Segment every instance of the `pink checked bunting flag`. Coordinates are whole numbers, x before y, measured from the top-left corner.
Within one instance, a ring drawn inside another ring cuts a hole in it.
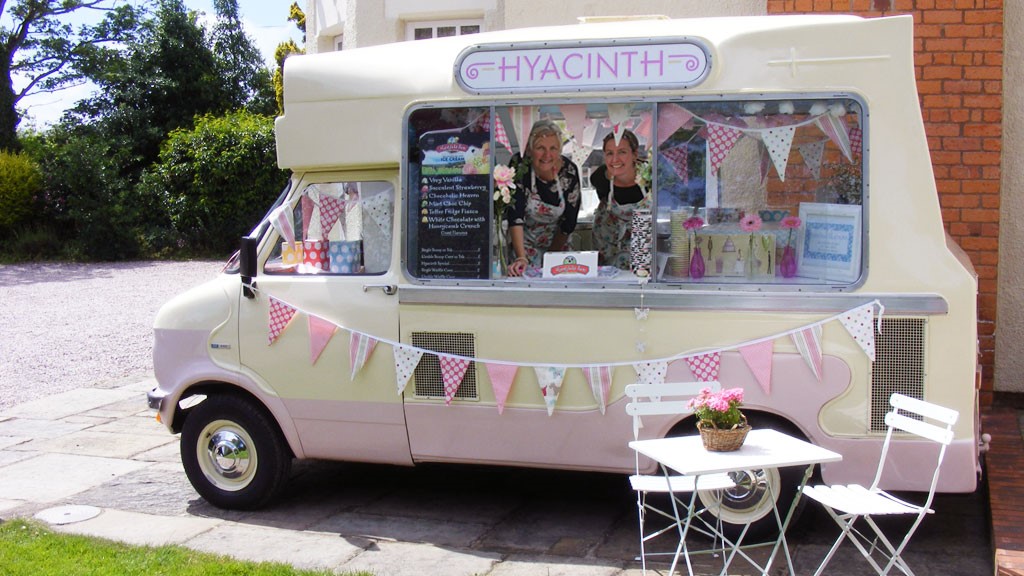
[[[840,317],[840,321],[850,334],[871,360],[873,363],[875,359],[874,314],[874,304],[870,303],[853,310],[847,312]]]
[[[500,116],[501,115],[494,115],[495,128],[495,141],[503,145],[508,150],[512,152],[511,144]]]
[[[269,306],[268,339],[268,345],[273,344],[295,315],[297,311],[295,308],[273,297],[270,297]]]
[[[320,216],[321,238],[326,240],[334,226],[345,212],[345,201],[325,194],[320,196]]]
[[[773,340],[766,340],[761,342],[752,344],[739,348],[739,352],[760,385],[766,394],[770,394],[773,352],[774,343]]]
[[[496,363],[487,363],[485,364],[491,383],[492,389],[495,395],[499,415],[503,413],[504,407],[519,366]]]
[[[710,166],[712,174],[716,172],[744,132],[723,124],[709,124],[707,127],[707,139],[709,151],[711,159]]]
[[[553,366],[535,366],[534,368],[542,393],[549,416],[553,414],[565,374],[566,368]]]
[[[351,373],[350,377],[353,381],[360,370],[361,370],[372,353],[377,342],[377,340],[368,335],[352,331],[350,337],[350,359]]]
[[[402,345],[393,345],[393,352],[396,375],[397,390],[399,395],[403,393],[411,376],[416,368],[423,355],[423,351],[419,349]]]
[[[688,144],[683,144],[670,148],[661,152],[661,154],[676,173],[683,183],[688,183],[688,155],[689,151]]]
[[[470,363],[470,359],[445,355],[438,355],[444,388],[445,398],[446,405],[450,405],[461,383]]]
[[[800,353],[818,381],[821,382],[823,357],[821,346],[821,339],[822,329],[820,325],[815,325],[791,334],[791,338],[798,349]]]
[[[594,397],[599,407],[601,414],[605,414],[606,408],[611,382],[611,366],[590,366],[582,368],[589,384]]]
[[[691,371],[698,381],[708,382],[717,380],[720,367],[720,352],[717,351],[706,354],[688,357],[685,360]]]
[[[322,352],[333,336],[338,327],[333,323],[313,315],[308,315],[308,328],[311,358],[311,363],[315,364]]]

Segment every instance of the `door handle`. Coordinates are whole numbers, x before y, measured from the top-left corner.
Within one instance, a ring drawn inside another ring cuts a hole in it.
[[[397,293],[398,288],[396,285],[388,284],[369,284],[367,285],[363,285],[363,291],[367,292],[372,289],[378,289],[382,290],[385,295],[393,295]]]

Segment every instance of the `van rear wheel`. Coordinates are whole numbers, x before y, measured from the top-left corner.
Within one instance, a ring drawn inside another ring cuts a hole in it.
[[[234,396],[209,396],[191,410],[183,426],[180,443],[182,464],[189,480],[197,492],[206,500],[218,508],[250,510],[262,507],[274,498],[284,485],[290,473],[291,457],[289,450],[277,426],[260,406],[245,398]]]

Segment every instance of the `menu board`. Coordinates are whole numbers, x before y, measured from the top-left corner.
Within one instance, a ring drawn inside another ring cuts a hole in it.
[[[478,146],[476,138],[466,138],[465,131],[439,131],[424,134],[420,139],[420,145],[425,154],[418,191],[418,232],[419,254],[417,275],[423,278],[489,279],[490,237],[490,160],[487,141]]]

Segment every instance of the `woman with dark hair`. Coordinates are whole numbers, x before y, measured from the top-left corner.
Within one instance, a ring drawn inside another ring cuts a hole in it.
[[[628,270],[631,264],[630,243],[633,212],[638,209],[650,209],[651,205],[648,182],[641,175],[642,160],[639,156],[639,143],[635,133],[625,129],[617,142],[612,132],[603,139],[604,165],[592,174],[591,181],[597,192],[599,203],[594,215],[593,241],[595,249],[599,252],[601,264]]]

